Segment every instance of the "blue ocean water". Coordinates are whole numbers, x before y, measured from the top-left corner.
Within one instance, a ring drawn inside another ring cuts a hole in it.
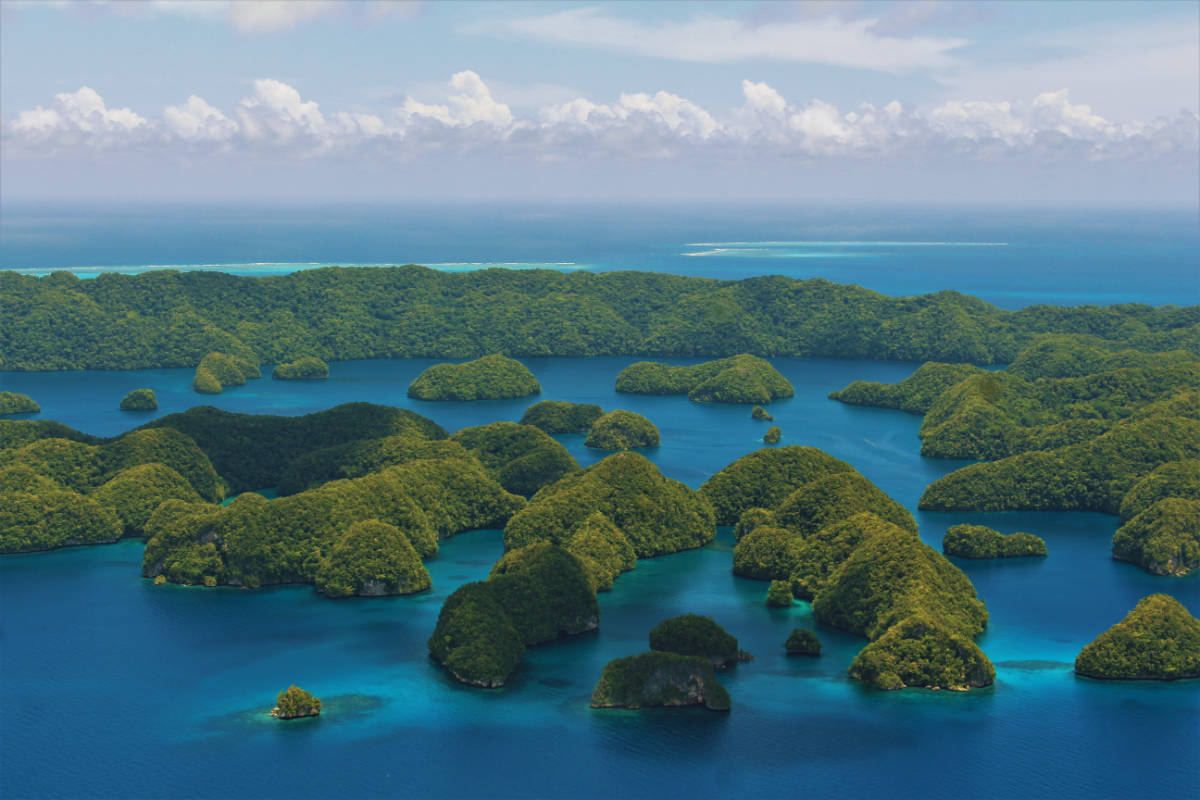
[[[773,204],[523,204],[264,206],[208,205],[47,205],[6,201],[0,220],[0,266],[38,274],[65,267],[87,277],[105,270],[134,271],[168,266],[215,269],[242,274],[267,275],[327,265],[420,263],[457,271],[485,266],[602,270],[640,269],[727,279],[773,274],[857,284],[895,296],[954,289],[1011,309],[1041,302],[1069,305],[1134,302],[1189,304],[1200,302],[1200,221],[1195,210],[1069,209]]]
[[[936,547],[949,524],[980,521],[1006,532],[1024,529],[1047,539],[1050,557],[987,563],[959,561],[988,605],[992,623],[980,643],[998,667],[995,687],[977,692],[874,692],[848,680],[844,671],[865,640],[816,624],[806,602],[778,611],[763,606],[766,584],[731,576],[731,534],[702,549],[641,562],[602,597],[600,631],[528,651],[514,682],[498,692],[469,689],[451,681],[427,658],[425,643],[444,597],[465,581],[483,578],[502,550],[500,531],[474,531],[446,541],[430,567],[435,589],[416,597],[331,601],[302,586],[253,591],[155,586],[139,577],[140,542],[0,558],[0,795],[7,797],[543,797],[706,796],[748,792],[821,797],[1022,798],[1191,797],[1200,778],[1200,683],[1113,684],[1077,679],[1070,668],[1078,650],[1150,592],[1168,592],[1200,615],[1200,578],[1158,578],[1111,559],[1108,546],[1117,521],[1106,515],[1057,513],[917,514],[923,540]],[[855,379],[896,381],[911,373],[914,363],[776,359],[798,393],[770,407],[788,442],[817,446],[849,462],[912,510],[926,484],[963,463],[919,458],[915,415],[836,404],[825,395]],[[587,699],[604,662],[645,649],[650,626],[683,611],[712,615],[758,657],[721,675],[735,702],[728,716],[699,710],[632,712],[588,709]],[[616,395],[613,378],[632,358],[528,360],[548,399],[566,399],[643,412],[661,428],[663,446],[645,452],[666,474],[692,485],[758,446],[765,424],[750,420],[746,407],[691,403],[684,398]],[[298,414],[357,399],[413,408],[450,429],[518,417],[531,400],[444,404],[408,400],[404,390],[428,360],[336,362],[326,383],[255,381],[204,401],[230,410]],[[132,372],[0,374],[0,388],[34,395],[47,417],[105,436],[197,403],[187,369]],[[283,724],[265,717],[276,692],[294,681],[325,698],[327,712],[317,719]],[[795,626],[816,628],[826,647],[820,659],[787,658],[781,644]],[[127,390],[145,386],[157,391],[161,410],[144,416],[116,410]],[[558,437],[586,465],[603,456],[583,448],[581,435]]]

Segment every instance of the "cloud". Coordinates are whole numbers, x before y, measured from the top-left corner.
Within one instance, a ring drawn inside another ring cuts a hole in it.
[[[243,34],[274,33],[291,29],[303,23],[323,17],[347,17],[371,23],[386,18],[410,18],[419,13],[425,0],[141,0],[137,2],[127,0],[38,0],[39,5],[53,6],[88,13],[108,13],[129,18],[144,18],[168,16],[223,22]]]
[[[111,108],[89,87],[57,95],[52,105],[21,111],[2,128],[6,155],[26,158],[122,147],[157,155],[237,154],[301,159],[325,157],[406,159],[433,152],[501,157],[520,155],[546,160],[698,158],[761,164],[781,160],[849,159],[869,163],[951,158],[991,161],[1052,162],[1163,159],[1194,165],[1200,152],[1200,118],[1193,111],[1147,121],[1111,121],[1062,89],[1039,93],[1029,101],[952,100],[925,112],[893,101],[881,107],[865,103],[846,111],[817,97],[794,104],[765,82],[742,80],[743,105],[721,116],[673,92],[623,93],[610,103],[579,96],[519,115],[497,100],[479,74],[466,70],[454,74],[442,90],[444,96],[426,101],[407,97],[399,106],[374,113],[357,110],[326,111],[291,85],[269,77],[254,81],[252,93],[225,113],[194,94],[181,104],[167,106],[158,118],[144,117],[128,108]]]
[[[473,33],[505,32],[520,37],[566,45],[583,45],[678,61],[716,63],[762,60],[814,63],[898,73],[917,68],[948,67],[955,63],[950,51],[970,43],[962,38],[926,36],[887,36],[876,32],[876,18],[843,19],[833,16],[795,20],[773,20],[754,25],[741,20],[704,13],[686,21],[639,22],[615,16],[600,8],[580,8],[471,26],[467,30]]]
[[[229,5],[228,19],[235,28],[247,32],[271,32],[289,29],[304,21],[333,12],[338,5],[330,0],[252,0],[252,2],[234,2]]]

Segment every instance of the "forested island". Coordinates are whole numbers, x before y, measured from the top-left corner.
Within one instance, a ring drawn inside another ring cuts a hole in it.
[[[944,554],[966,558],[981,559],[1044,556],[1048,553],[1044,540],[1029,533],[1019,532],[1005,535],[985,526],[964,524],[950,527],[943,538],[943,550]]]
[[[1075,673],[1088,677],[1111,680],[1173,680],[1185,678],[1200,678],[1200,621],[1191,615],[1183,605],[1169,595],[1155,594],[1144,598],[1118,623],[1100,635],[1080,652],[1075,663]]]
[[[308,356],[289,362],[279,364],[272,370],[272,378],[282,380],[320,380],[327,379],[329,375],[329,366],[319,358]]]
[[[245,385],[246,380],[261,378],[261,373],[254,360],[242,356],[213,351],[204,356],[197,367],[193,379],[193,387],[196,392],[203,394],[220,394],[225,387]]]
[[[663,395],[686,394],[692,401],[755,404],[768,404],[773,399],[794,396],[793,386],[768,362],[755,356],[743,353],[731,357],[689,366],[675,366],[654,362],[638,362],[627,367],[616,377],[616,391],[623,393]]]
[[[37,413],[41,410],[39,405],[28,395],[0,390],[0,416],[16,414]]]
[[[597,418],[591,426],[585,443],[587,447],[605,450],[629,450],[646,447],[657,447],[660,443],[660,434],[656,426],[643,415],[623,410],[614,410]]]
[[[123,398],[120,404],[120,409],[126,411],[145,411],[156,410],[158,407],[157,398],[153,390],[146,388],[132,390]]]
[[[419,400],[452,400],[463,401],[514,398],[541,393],[540,385],[529,369],[516,360],[497,354],[493,354],[460,364],[439,364],[430,367],[420,374],[408,387],[408,396]]]

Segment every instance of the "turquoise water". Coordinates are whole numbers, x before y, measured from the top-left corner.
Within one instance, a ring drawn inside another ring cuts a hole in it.
[[[729,531],[707,548],[641,562],[602,596],[600,631],[529,651],[513,683],[499,691],[472,690],[449,681],[427,658],[425,644],[443,599],[461,583],[483,577],[502,550],[499,531],[474,531],[446,541],[430,566],[434,591],[413,597],[331,602],[304,586],[255,591],[156,586],[138,577],[141,546],[138,542],[0,558],[0,795],[7,797],[354,797],[378,795],[540,797],[702,796],[767,791],[803,796],[1002,797],[1191,797],[1199,779],[1200,683],[1108,684],[1074,678],[1070,665],[1079,649],[1151,592],[1166,591],[1200,614],[1200,580],[1156,578],[1108,556],[1116,518],[1092,513],[918,514],[922,538],[936,547],[949,524],[978,520],[1006,532],[1025,529],[1047,539],[1049,558],[987,563],[960,561],[992,613],[982,645],[998,668],[995,687],[973,693],[871,691],[847,680],[844,670],[865,640],[817,625],[807,603],[773,611],[762,605],[766,584],[732,577]],[[356,399],[414,408],[450,429],[519,416],[534,399],[565,399],[639,411],[661,427],[663,445],[645,453],[668,475],[693,485],[755,447],[766,425],[751,420],[746,407],[694,404],[681,397],[617,396],[614,376],[634,358],[528,360],[545,389],[541,398],[480,403],[423,403],[405,398],[405,388],[428,360],[334,362],[327,383],[255,381],[205,401],[230,410],[298,414]],[[962,464],[918,457],[918,416],[846,406],[825,397],[854,379],[899,381],[915,364],[777,358],[798,394],[771,407],[786,442],[816,446],[848,461],[911,509],[927,483]],[[631,712],[589,710],[588,696],[604,662],[645,649],[647,629],[665,617],[688,611],[712,615],[758,657],[722,675],[735,704],[728,716],[697,710]],[[188,369],[134,372],[0,374],[0,388],[32,394],[49,417],[97,434],[114,435],[154,416],[116,410],[130,388],[153,387],[165,414],[197,404]],[[295,681],[328,700],[320,719],[283,724],[265,717],[276,692]],[[781,644],[793,626],[815,627],[826,646],[818,659],[786,658]],[[586,465],[604,455],[583,449],[581,436],[558,437]]]

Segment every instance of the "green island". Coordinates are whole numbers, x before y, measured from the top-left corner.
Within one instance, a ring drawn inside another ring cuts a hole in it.
[[[804,655],[819,656],[823,645],[815,633],[807,629],[795,628],[783,644],[788,655]]]
[[[323,380],[329,377],[329,367],[323,360],[310,356],[305,356],[290,362],[281,363],[274,367],[272,374],[272,379],[287,380]]]
[[[563,401],[546,400],[535,404],[526,409],[520,421],[521,424],[534,426],[549,434],[586,433],[604,413],[600,406],[592,404],[582,404]]]
[[[605,666],[591,696],[590,705],[594,708],[627,708],[701,706],[714,711],[728,711],[732,704],[727,690],[717,681],[712,663],[704,657],[656,651],[615,659]]]
[[[542,387],[527,367],[515,360],[499,354],[493,354],[460,364],[437,364],[426,369],[409,385],[407,393],[410,398],[432,401],[464,401],[517,398],[540,393]]]
[[[261,371],[250,358],[214,351],[204,355],[197,367],[193,379],[193,388],[199,394],[220,394],[225,387],[243,385],[249,379],[261,378]]]
[[[130,392],[120,401],[120,409],[126,411],[143,411],[158,410],[157,398],[153,390],[146,388],[140,388]]]
[[[1082,649],[1075,661],[1075,673],[1086,677],[1109,680],[1171,680],[1200,677],[1200,621],[1191,615],[1183,605],[1169,595],[1155,594],[1144,598],[1119,622]]]
[[[594,422],[585,441],[585,447],[606,450],[630,450],[643,447],[657,447],[660,443],[660,433],[651,421],[639,414],[623,410],[615,410],[603,415]]]
[[[0,390],[0,416],[16,414],[37,413],[41,411],[40,406],[28,395]]]
[[[292,684],[288,689],[282,691],[277,695],[275,707],[270,711],[270,716],[280,719],[292,719],[317,716],[321,713],[322,705],[321,700],[305,690]]]
[[[505,553],[493,568],[487,580],[465,584],[450,595],[442,606],[435,629],[428,642],[430,654],[456,681],[484,688],[500,688],[518,667],[526,647],[549,643],[559,638],[597,629],[599,617],[596,595],[579,560],[561,548],[545,541]]]
[[[1159,575],[1183,576],[1200,566],[1200,500],[1176,497],[1169,497],[1158,501],[1134,517],[1117,530],[1112,541],[1112,551],[1114,558],[1135,563],[1147,571]]]
[[[950,527],[943,538],[943,554],[966,558],[979,559],[1042,556],[1047,555],[1047,546],[1041,538],[1028,533],[1018,532],[1005,535],[985,526],[960,524]]]
[[[744,353],[691,366],[672,366],[657,362],[638,362],[627,367],[617,375],[616,390],[623,393],[665,395],[687,394],[690,399],[697,402],[768,404],[774,399],[794,396],[793,386],[768,362],[755,356]]]
[[[752,409],[751,414],[752,419],[760,421],[773,421],[774,417],[761,406],[756,404]]]
[[[782,432],[778,426],[771,426],[763,436],[763,442],[767,444],[776,444],[781,440]]]
[[[539,428],[529,425],[506,422],[496,422],[488,425],[464,429],[454,434],[451,438],[479,460],[487,472],[509,492],[529,496],[566,475],[579,470],[578,463],[565,447]]]
[[[786,608],[792,606],[793,602],[793,593],[790,580],[771,580],[765,598],[765,603],[768,607],[777,608]]]
[[[328,597],[367,597],[411,594],[430,588],[432,581],[418,553],[407,536],[393,525],[373,519],[355,523],[338,536],[321,559],[314,577],[315,589]]]
[[[714,668],[724,668],[737,662],[739,658],[738,640],[727,632],[710,617],[693,614],[686,614],[662,621],[649,631],[649,646],[652,651],[667,652],[688,656],[698,656],[707,659]]]

